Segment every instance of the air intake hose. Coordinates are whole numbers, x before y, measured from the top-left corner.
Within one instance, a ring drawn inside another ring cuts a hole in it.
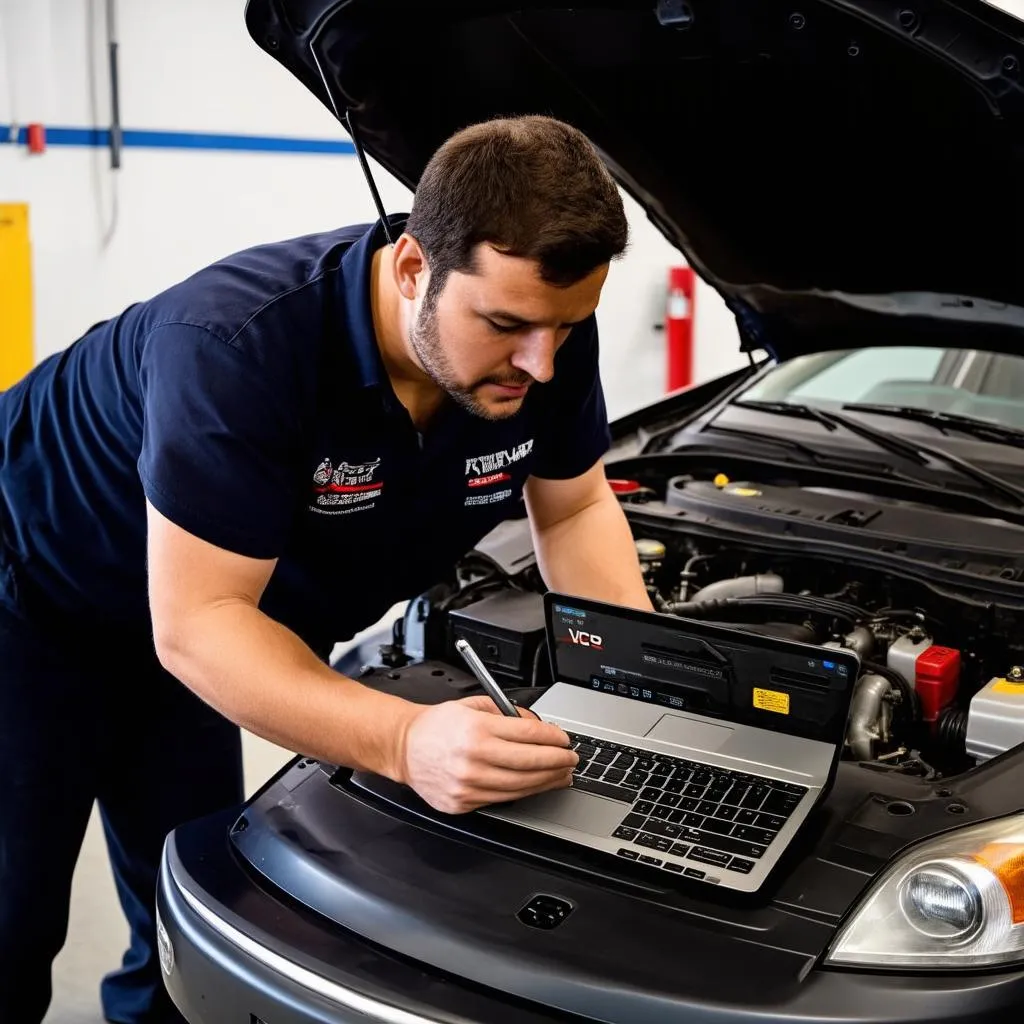
[[[784,580],[777,573],[765,573],[724,579],[708,584],[699,591],[695,600],[674,603],[669,606],[669,610],[678,614],[691,610],[698,606],[739,597],[753,596],[761,594],[776,594],[784,592]]]

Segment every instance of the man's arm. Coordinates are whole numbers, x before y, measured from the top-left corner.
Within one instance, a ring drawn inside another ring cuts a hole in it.
[[[276,563],[237,555],[199,539],[171,522],[150,505],[148,509],[148,562],[150,605],[157,653],[162,665],[228,719],[290,750],[349,767],[366,769],[412,786],[432,806],[452,814],[566,785],[578,760],[561,728],[532,718],[510,719],[498,714],[489,698],[474,698],[425,707],[371,689],[330,669],[292,632],[262,613],[257,605]]]
[[[524,490],[539,567],[548,588],[558,591],[652,611],[653,605],[645,587],[633,538],[624,514],[607,481],[603,463],[599,461],[582,475],[569,479],[550,479],[531,477]]]

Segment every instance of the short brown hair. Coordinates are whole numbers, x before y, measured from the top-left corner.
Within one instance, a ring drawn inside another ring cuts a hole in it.
[[[450,137],[432,156],[418,183],[406,229],[422,246],[431,271],[429,297],[436,297],[451,271],[473,271],[474,248],[487,242],[503,253],[538,261],[542,278],[558,286],[570,286],[622,253],[628,242],[628,225],[618,187],[590,140],[576,128],[550,117],[530,115],[489,120],[470,126]]]

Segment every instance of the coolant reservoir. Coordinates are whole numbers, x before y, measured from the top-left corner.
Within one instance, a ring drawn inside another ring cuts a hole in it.
[[[666,556],[666,545],[660,541],[648,538],[639,538],[635,540],[635,545],[639,560],[643,564],[655,562],[660,563]]]
[[[1024,671],[1016,667],[1005,677],[998,677],[991,680],[973,697],[969,708],[966,735],[966,748],[968,755],[980,761],[984,761],[1024,742]]]

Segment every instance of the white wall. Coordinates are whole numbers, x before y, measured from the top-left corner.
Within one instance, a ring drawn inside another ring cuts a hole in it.
[[[664,395],[666,375],[665,332],[654,327],[664,323],[668,268],[686,263],[679,252],[648,219],[642,208],[628,195],[624,196],[632,240],[626,255],[612,266],[598,312],[602,349],[602,375],[612,417]],[[739,352],[739,340],[735,320],[718,293],[698,278],[694,309],[695,325],[694,384],[747,364],[747,357]]]
[[[0,201],[29,202],[33,245],[37,359],[62,348],[93,323],[170,284],[212,260],[249,244],[374,218],[375,211],[355,158],[345,155],[265,154],[130,148],[123,150],[121,170],[110,171],[108,150],[51,146],[42,156],[29,156],[25,147],[0,145]],[[122,124],[127,128],[345,139],[339,124],[304,88],[250,40],[243,23],[243,0],[118,0]],[[0,0],[0,122],[104,127],[110,122],[103,0]],[[664,391],[664,335],[653,327],[663,319],[667,268],[681,259],[630,200],[633,237],[629,254],[614,266],[598,312],[603,342],[602,366],[611,414],[616,416],[658,396]],[[697,328],[696,377],[701,380],[741,364],[733,321],[718,296],[701,283],[696,302]],[[386,209],[409,209],[410,193],[375,166]]]

